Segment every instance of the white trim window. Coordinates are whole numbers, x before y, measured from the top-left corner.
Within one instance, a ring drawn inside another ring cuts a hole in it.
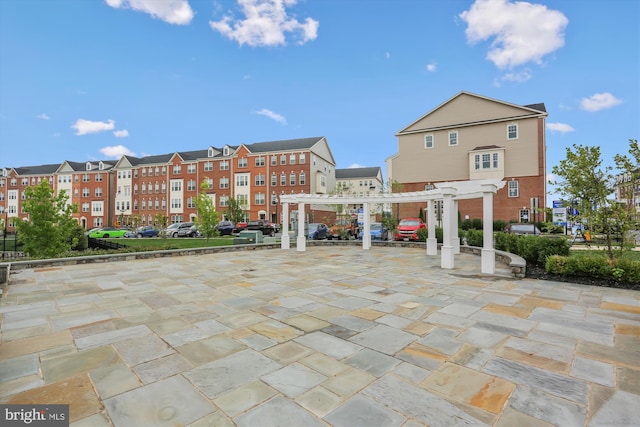
[[[426,135],[425,136],[425,149],[430,149],[434,147],[434,138],[433,134],[428,134]]]
[[[507,125],[507,139],[509,140],[513,140],[518,139],[518,124],[516,123],[512,123]]]
[[[519,197],[519,182],[516,180],[510,180],[512,181],[508,181],[508,197],[512,198]]]
[[[459,141],[458,138],[458,131],[450,131],[448,135],[449,145],[450,146],[457,146]]]

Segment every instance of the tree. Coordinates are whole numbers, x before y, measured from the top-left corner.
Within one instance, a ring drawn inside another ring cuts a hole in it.
[[[56,196],[53,189],[49,185],[48,180],[43,180],[41,184],[25,189],[25,199],[22,205],[24,211],[28,218],[27,220],[16,218],[16,228],[18,232],[18,239],[23,245],[24,251],[34,258],[50,258],[59,255],[77,245],[79,240],[77,236],[82,234],[81,228],[71,215],[77,211],[77,206],[68,204],[68,197],[63,190]]]
[[[237,224],[238,223],[244,221],[244,207],[236,198],[230,197],[227,203],[227,210],[226,215],[227,219]]]
[[[158,231],[160,233],[158,233],[162,238],[166,238],[167,236],[166,231],[165,231],[168,225],[168,216],[160,213],[159,213],[155,215],[154,220],[155,227]]]
[[[201,184],[201,192],[196,196],[195,203],[197,211],[197,216],[195,220],[198,229],[204,236],[207,240],[208,244],[209,239],[219,234],[216,226],[219,221],[219,217],[214,205],[212,198],[207,193],[209,186],[208,182],[205,178]]]
[[[600,147],[591,147],[574,144],[572,148],[566,148],[566,159],[560,161],[559,165],[552,167],[552,173],[560,179],[550,183],[557,186],[557,191],[578,212],[572,219],[585,223],[592,233],[603,235],[607,253],[610,259],[614,258],[613,246],[616,237],[620,238],[621,250],[625,232],[624,228],[628,227],[629,219],[624,209],[610,197],[614,191],[612,169],[609,165],[603,168]]]

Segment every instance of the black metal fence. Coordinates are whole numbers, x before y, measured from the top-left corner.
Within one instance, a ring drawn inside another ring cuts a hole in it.
[[[23,244],[18,241],[18,237],[17,233],[3,233],[0,243],[2,249],[2,253],[1,260],[18,258],[24,256],[23,251]]]

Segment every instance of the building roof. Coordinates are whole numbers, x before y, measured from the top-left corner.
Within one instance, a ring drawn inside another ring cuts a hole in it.
[[[321,140],[325,137],[308,137],[310,138],[305,138],[286,140],[273,141],[253,143],[254,144],[245,144],[248,150],[253,153],[265,152],[286,151],[310,149]]]
[[[335,175],[336,179],[349,179],[372,178],[377,178],[381,171],[381,167],[360,167],[362,168],[357,168],[335,169]]]
[[[544,103],[538,103],[534,104],[524,105],[523,107],[532,109],[543,112],[547,113]]]
[[[23,167],[19,167],[15,168],[16,173],[21,176],[28,175],[50,175],[54,174],[57,170],[61,164],[46,164],[48,165],[29,166]]]

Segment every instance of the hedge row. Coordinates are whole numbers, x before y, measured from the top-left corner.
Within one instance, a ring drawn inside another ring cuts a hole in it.
[[[604,256],[582,256],[576,255],[568,257],[564,256],[553,255],[546,258],[545,268],[547,272],[554,274],[580,276],[608,279],[611,279],[621,283],[640,283],[640,262],[618,258],[610,260]]]

